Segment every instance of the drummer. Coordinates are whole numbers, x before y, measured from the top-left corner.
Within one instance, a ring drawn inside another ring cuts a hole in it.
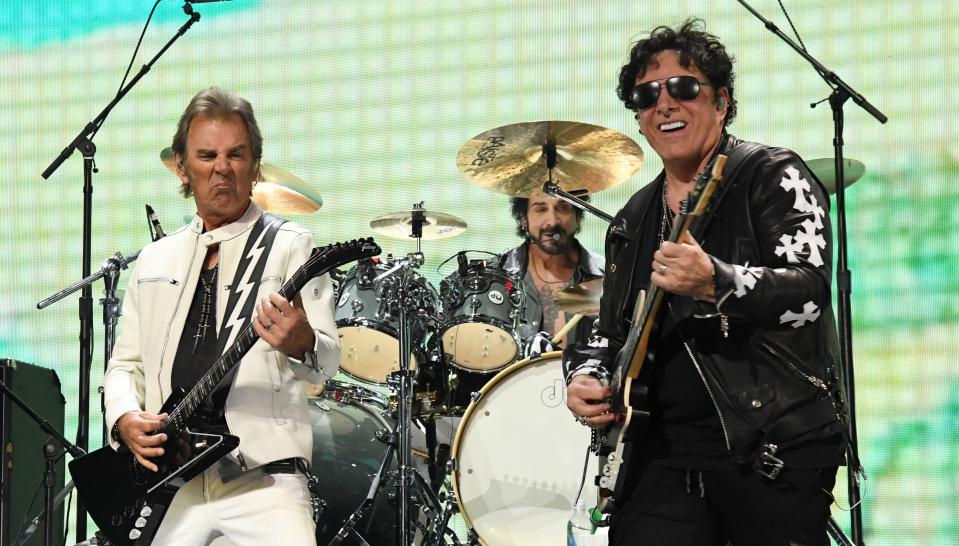
[[[526,296],[525,316],[519,332],[527,347],[527,352],[542,353],[552,349],[548,342],[573,316],[558,310],[554,302],[554,294],[567,287],[602,275],[604,267],[604,258],[582,246],[575,236],[579,232],[583,218],[583,211],[558,198],[550,196],[537,189],[528,197],[514,197],[510,199],[512,216],[517,221],[517,234],[525,242],[502,255],[500,266],[518,277],[522,277]],[[563,347],[568,340],[585,339],[589,336],[593,320],[584,318],[558,344]]]

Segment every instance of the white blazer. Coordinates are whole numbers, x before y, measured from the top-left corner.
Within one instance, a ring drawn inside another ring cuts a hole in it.
[[[228,225],[203,234],[203,221],[197,215],[189,225],[145,247],[140,255],[127,285],[115,347],[104,377],[106,424],[111,428],[119,417],[129,411],[157,412],[171,392],[171,372],[178,345],[209,246],[219,244],[219,268],[216,304],[218,334],[224,323],[229,284],[233,282],[247,238],[262,212],[252,203],[242,217]],[[274,350],[263,340],[257,341],[238,366],[226,403],[225,416],[230,432],[241,439],[235,456],[248,468],[291,457],[312,458],[312,429],[303,388],[303,382],[320,383],[336,374],[340,358],[340,347],[333,311],[333,287],[327,274],[310,280],[300,293],[310,323],[315,332],[318,369],[313,369]],[[278,230],[260,282],[258,298],[279,288],[307,259],[315,245],[313,234],[287,221]],[[232,336],[236,336],[239,328],[233,328]],[[110,439],[113,449],[120,447]]]

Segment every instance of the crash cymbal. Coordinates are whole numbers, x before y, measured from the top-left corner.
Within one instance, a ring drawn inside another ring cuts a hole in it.
[[[556,151],[556,164],[553,170],[553,180],[565,191],[585,189],[592,193],[604,190],[623,182],[643,165],[643,152],[635,141],[623,134],[600,126],[568,121],[540,121],[507,125],[484,132],[467,141],[457,155],[457,166],[463,176],[470,182],[491,191],[512,196],[529,196],[534,189],[542,188],[548,177],[544,146],[553,145]]]
[[[386,214],[373,219],[370,223],[371,228],[378,233],[392,238],[405,239],[412,239],[412,228],[413,214],[417,212],[423,213],[424,218],[421,240],[436,240],[449,238],[462,234],[467,228],[466,222],[452,215],[423,209],[413,209]]]
[[[831,157],[811,160],[806,162],[808,167],[825,186],[829,194],[835,194],[836,188],[835,159]],[[845,158],[843,166],[843,174],[845,181],[844,188],[847,188],[863,176],[865,169],[864,164],[858,160]]]
[[[603,292],[603,277],[598,277],[566,288],[555,293],[553,297],[553,300],[559,310],[571,313],[580,313],[586,315],[594,315],[598,314],[600,306],[600,302]]]
[[[323,203],[322,197],[302,180],[285,170],[265,162],[261,162],[260,175],[253,189],[252,201],[263,210],[283,214],[304,214],[316,212],[320,209]],[[172,172],[176,173],[172,149],[168,147],[161,151],[160,156],[162,163]]]

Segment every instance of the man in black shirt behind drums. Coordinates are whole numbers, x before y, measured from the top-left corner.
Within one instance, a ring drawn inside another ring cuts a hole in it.
[[[501,266],[522,281],[526,297],[524,317],[519,334],[533,352],[542,353],[550,348],[541,342],[546,336],[537,336],[537,332],[542,332],[551,338],[567,324],[572,316],[559,310],[553,301],[556,292],[573,285],[602,275],[605,262],[603,257],[583,247],[575,237],[581,226],[583,211],[558,198],[550,196],[537,189],[528,197],[514,197],[510,199],[512,216],[517,220],[517,234],[525,240],[523,244],[505,253],[502,258]],[[592,319],[583,319],[558,344],[587,338],[592,325]]]

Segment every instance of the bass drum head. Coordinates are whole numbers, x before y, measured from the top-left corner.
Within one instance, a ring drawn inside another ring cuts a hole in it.
[[[503,370],[486,384],[478,401],[469,406],[461,421],[453,447],[455,470],[452,477],[455,495],[465,521],[487,546],[529,544],[565,544],[567,523],[583,474],[583,464],[591,437],[590,430],[575,421],[565,404],[565,384],[561,363],[561,352],[551,352],[534,359],[520,361]],[[597,458],[591,453],[582,494],[588,506],[594,505],[597,493],[593,480],[597,473]]]

